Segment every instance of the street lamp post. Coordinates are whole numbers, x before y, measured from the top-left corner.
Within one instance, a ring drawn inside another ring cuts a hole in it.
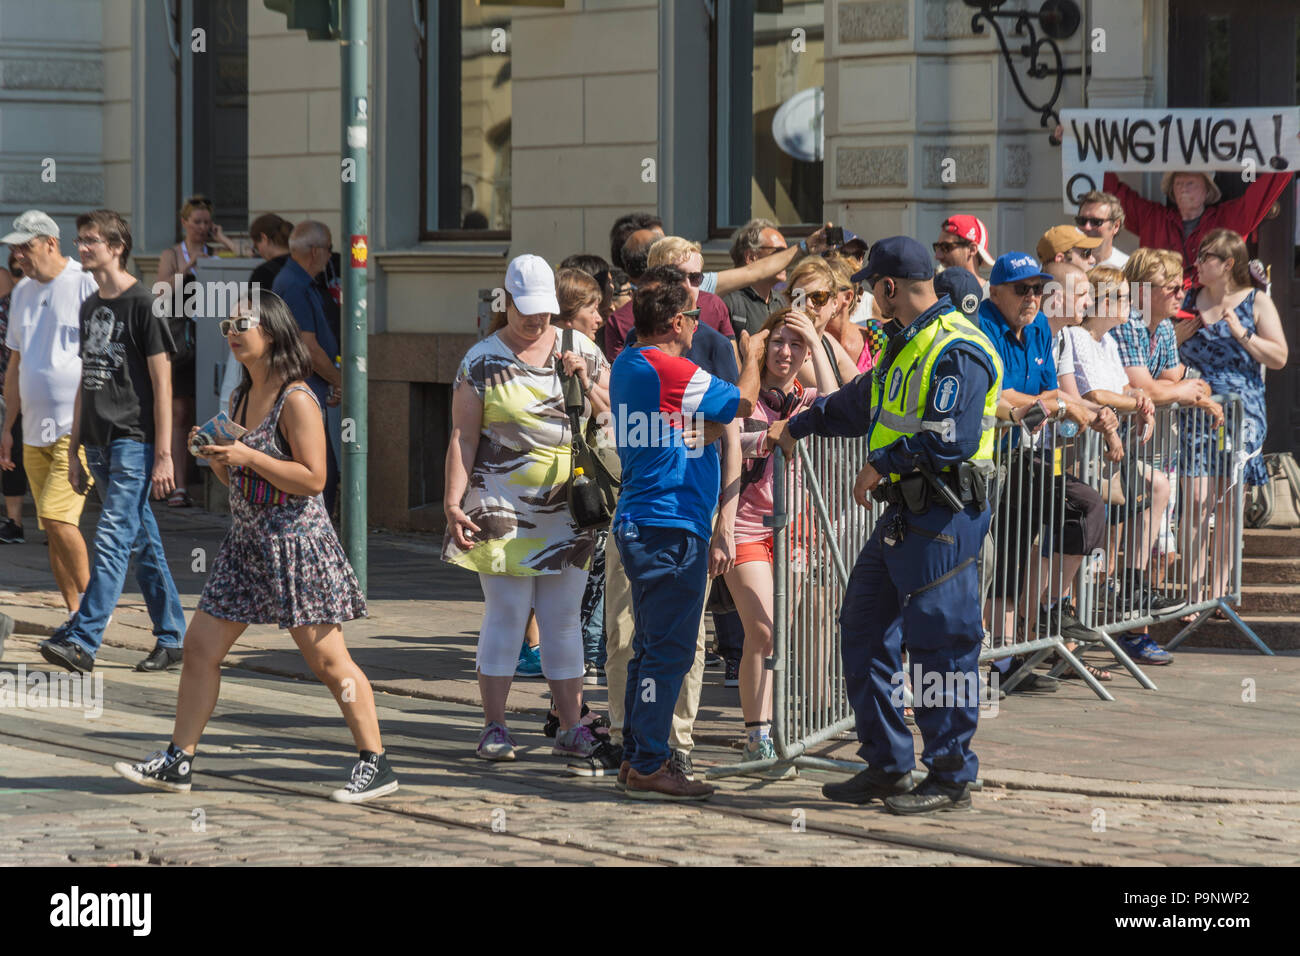
[[[342,265],[343,333],[342,521],[343,544],[363,592],[367,591],[367,512],[368,416],[367,360],[368,348],[367,292],[368,232],[368,178],[367,155],[368,127],[368,4],[363,0],[341,0],[342,163],[342,225],[347,244]]]

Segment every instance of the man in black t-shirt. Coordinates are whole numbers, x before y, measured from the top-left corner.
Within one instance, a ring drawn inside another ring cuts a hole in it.
[[[90,672],[108,621],[122,593],[129,562],[135,558],[137,577],[154,626],[157,646],[135,669],[142,671],[166,670],[180,662],[185,623],[177,589],[169,570],[149,497],[164,498],[174,488],[171,452],[171,356],[176,349],[165,320],[153,312],[154,297],[124,268],[131,248],[131,233],[119,215],[105,209],[79,215],[77,246],[84,268],[94,276],[99,290],[83,302],[80,314],[82,381],[75,405],[69,460],[69,480],[75,489],[84,489],[86,477],[76,452],[81,445],[103,501],[89,581],[78,611],[39,647],[46,660],[74,671]]]

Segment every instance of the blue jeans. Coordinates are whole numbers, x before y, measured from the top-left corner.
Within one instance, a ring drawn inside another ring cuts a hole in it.
[[[149,502],[154,446],[125,438],[104,446],[85,446],[86,459],[104,503],[95,535],[93,563],[88,584],[78,612],[72,616],[67,636],[94,656],[102,643],[105,626],[122,593],[130,560],[135,558],[137,578],[155,628],[153,632],[160,646],[181,648],[186,624],[179,595],[165,558],[160,533]]]
[[[685,529],[634,525],[638,537],[626,538],[627,524],[620,524],[613,532],[630,586],[635,624],[632,658],[628,666],[624,703],[624,756],[638,773],[647,775],[658,771],[670,755],[669,734],[682,683],[694,660],[707,583],[708,543]]]
[[[726,613],[713,613],[717,652],[725,661],[738,663],[743,655],[744,633],[743,621],[737,611]]]

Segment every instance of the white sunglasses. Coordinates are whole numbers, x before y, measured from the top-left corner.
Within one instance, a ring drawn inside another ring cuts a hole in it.
[[[260,325],[260,317],[256,315],[247,315],[234,318],[221,320],[219,324],[220,333],[224,336],[228,336],[231,332],[244,333]]]

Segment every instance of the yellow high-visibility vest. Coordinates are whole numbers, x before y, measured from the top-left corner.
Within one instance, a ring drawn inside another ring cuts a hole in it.
[[[890,445],[899,439],[926,430],[940,432],[945,441],[955,441],[955,419],[950,418],[937,422],[922,421],[932,386],[932,368],[944,348],[956,341],[970,341],[988,355],[995,374],[985,395],[981,438],[978,448],[969,461],[992,468],[996,412],[1001,388],[1002,364],[996,351],[982,331],[955,310],[939,315],[906,344],[883,375],[873,375],[871,399],[875,413],[869,437],[869,448],[872,452]],[[954,396],[961,383],[954,381],[950,384],[945,381],[937,386],[942,389],[952,389]],[[900,475],[890,474],[891,481],[899,481]]]

